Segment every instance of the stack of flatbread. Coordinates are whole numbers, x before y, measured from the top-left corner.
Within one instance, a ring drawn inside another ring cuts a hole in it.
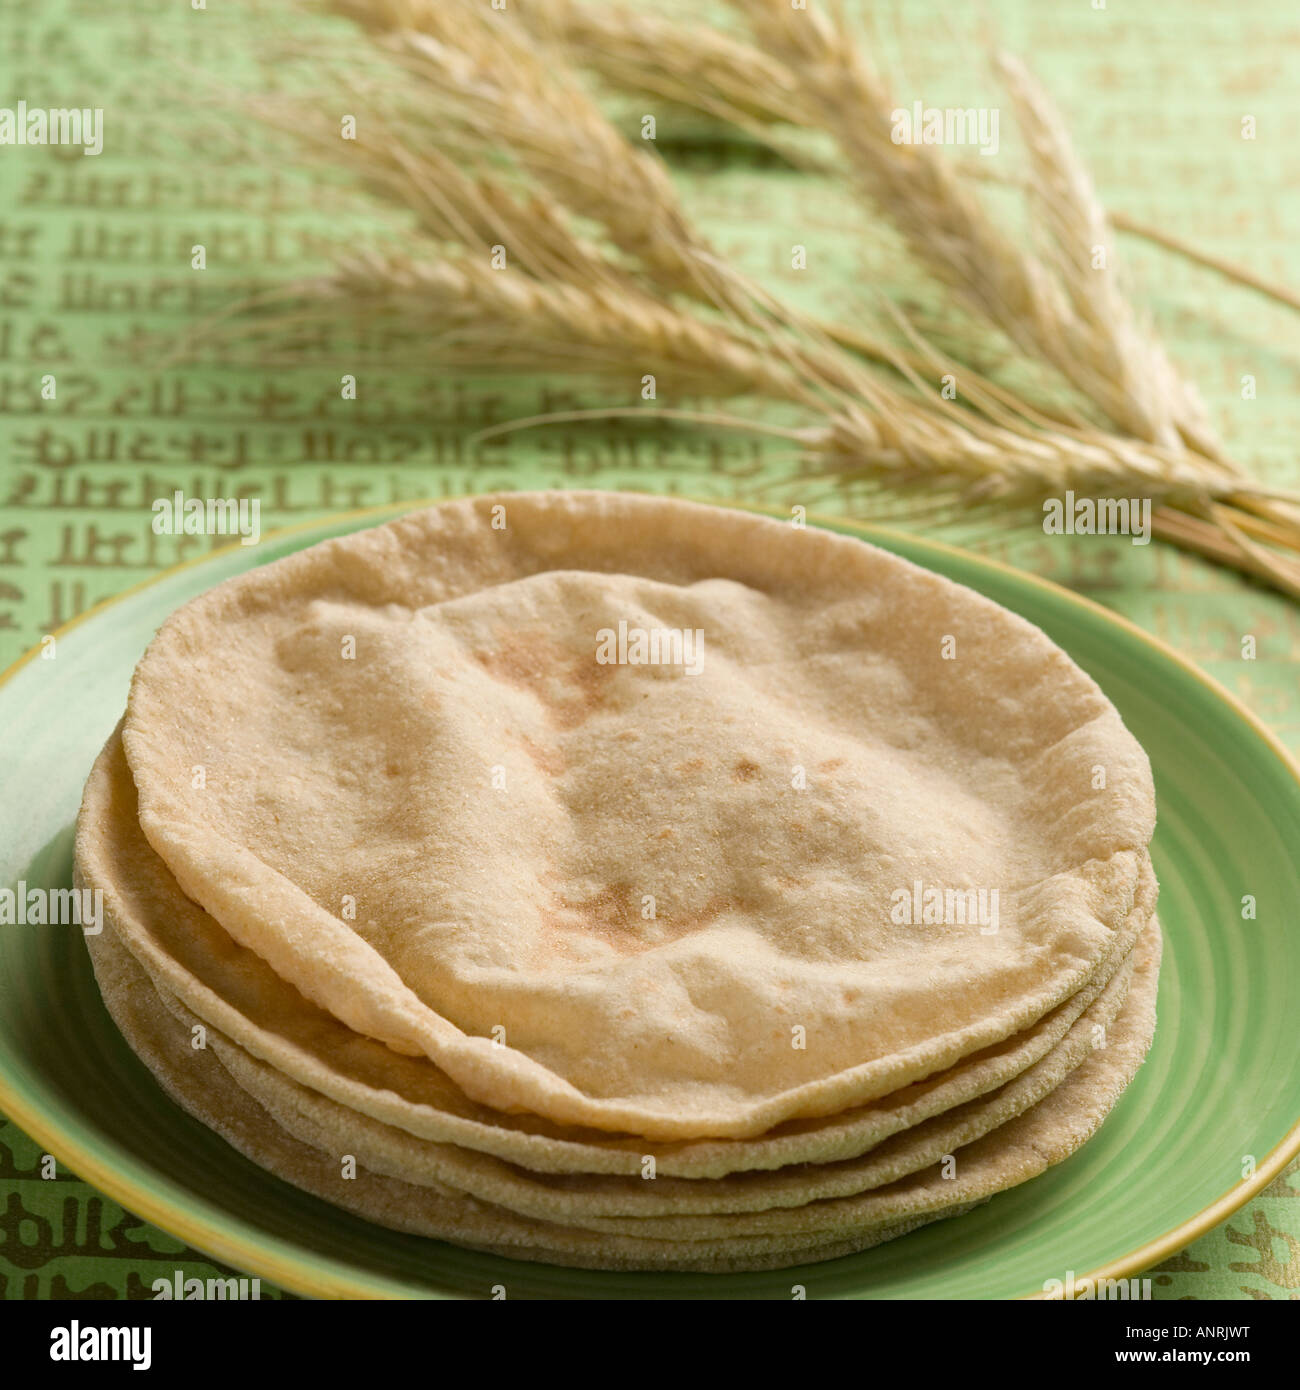
[[[1092,1134],[1134,1075],[1152,1039],[1160,942],[1149,856],[1155,806],[1148,760],[1097,686],[1036,628],[975,593],[857,540],[800,525],[675,500],[576,492],[486,497],[442,505],[301,552],[217,586],[168,619],[138,666],[125,716],[89,777],[76,838],[80,885],[104,890],[106,930],[89,941],[103,995],[124,1035],[174,1099],[245,1154],[290,1182],[385,1225],[523,1259],[586,1267],[717,1271],[770,1268],[837,1257],[964,1210],[1064,1159]]]

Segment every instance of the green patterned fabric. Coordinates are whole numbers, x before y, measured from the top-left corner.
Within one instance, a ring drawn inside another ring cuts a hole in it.
[[[104,109],[104,153],[90,158],[73,148],[0,148],[0,668],[66,619],[224,538],[154,536],[147,521],[155,497],[256,496],[264,530],[368,505],[508,487],[624,486],[726,500],[793,500],[823,512],[863,511],[859,497],[821,482],[768,491],[791,472],[791,458],[741,432],[610,424],[467,441],[473,430],[524,413],[634,401],[587,388],[486,379],[457,381],[430,370],[358,371],[357,400],[340,398],[338,358],[291,369],[139,362],[130,351],[148,332],[179,329],[246,283],[278,283],[324,265],[321,236],[359,236],[375,225],[373,212],[317,175],[293,179],[213,94],[264,63],[272,76],[287,35],[318,22],[284,23],[217,0],[197,9],[174,0],[131,0],[127,6],[50,0],[0,9],[0,107],[88,105]],[[1300,187],[1290,173],[1300,113],[1300,33],[1284,9],[1192,2],[1177,7],[994,0],[967,19],[878,18],[875,42],[906,100],[967,107],[995,102],[989,80],[969,60],[986,23],[1031,63],[1062,106],[1106,203],[1266,276],[1300,285]],[[1201,663],[1300,752],[1300,707],[1295,674],[1300,625],[1295,605],[1168,547],[1001,531],[986,524],[947,527],[944,536],[1092,595]],[[657,135],[693,209],[721,246],[783,294],[843,320],[870,303],[881,265],[869,224],[831,181],[793,173],[762,154],[709,136],[675,112],[661,112]],[[1300,316],[1130,236],[1120,243],[1132,288],[1184,372],[1199,385],[1228,448],[1278,484],[1296,484]],[[58,1169],[13,1125],[0,1122],[0,1290],[6,1298],[149,1298],[156,1278],[218,1276],[219,1268]],[[1294,1166],[1256,1200],[1153,1274],[1158,1298],[1300,1299],[1300,1171]],[[807,247],[807,270],[790,270],[792,245]],[[1016,159],[1007,112],[1001,159]],[[196,245],[205,247],[207,270],[190,269]]]

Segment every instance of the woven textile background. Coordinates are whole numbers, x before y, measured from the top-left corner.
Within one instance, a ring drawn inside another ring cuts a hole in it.
[[[285,280],[323,265],[321,238],[365,230],[373,214],[321,178],[290,179],[277,159],[248,146],[210,103],[177,99],[178,63],[214,84],[244,76],[286,40],[282,18],[211,0],[199,11],[175,0],[0,0],[0,105],[103,107],[105,150],[93,159],[74,149],[0,148],[0,669],[69,616],[225,539],[154,536],[147,523],[151,500],[172,494],[259,497],[264,529],[362,506],[505,487],[582,485],[670,490],[703,498],[761,500],[759,487],[788,473],[791,462],[744,435],[665,427],[535,431],[467,446],[467,433],[512,415],[607,402],[598,392],[485,379],[460,382],[419,369],[363,379],[355,402],[339,398],[339,364],[281,370],[140,363],[132,352],[149,330],[181,328],[240,282]],[[1120,0],[988,0],[939,21],[931,4],[874,6],[883,59],[906,103],[971,106],[993,99],[971,42],[991,30],[1030,62],[1061,105],[1107,204],[1270,277],[1300,286],[1300,12],[1281,7]],[[944,535],[1095,597],[1204,665],[1300,753],[1300,608],[1160,544],[1062,539],[957,526]],[[1300,421],[1300,316],[1136,239],[1120,238],[1133,290],[1184,372],[1198,384],[1229,448],[1276,482],[1296,484]],[[664,114],[658,140],[694,210],[722,248],[783,293],[845,317],[874,294],[869,227],[835,187]],[[7,1298],[149,1297],[153,1278],[217,1273],[205,1257],[139,1221],[65,1171],[49,1175],[37,1145],[0,1119],[0,1290]],[[1247,1208],[1154,1273],[1158,1298],[1300,1299],[1300,1171],[1293,1167]],[[811,483],[798,499],[825,512],[862,510],[853,494]],[[790,270],[792,244],[807,246],[808,270]],[[42,375],[57,374],[57,399],[41,399]],[[1258,659],[1241,660],[1241,636],[1256,636]],[[208,270],[190,271],[192,247],[205,246]],[[1243,117],[1255,118],[1255,139],[1243,139]]]

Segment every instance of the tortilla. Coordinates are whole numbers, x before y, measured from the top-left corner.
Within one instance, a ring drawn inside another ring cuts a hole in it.
[[[76,854],[78,882],[103,890],[105,918],[165,994],[176,996],[204,1022],[286,1077],[349,1109],[426,1140],[474,1149],[537,1171],[640,1174],[645,1157],[653,1157],[659,1177],[712,1178],[732,1172],[855,1158],[903,1130],[1003,1085],[1048,1054],[1112,979],[1154,909],[1156,884],[1146,861],[1133,907],[1118,936],[1115,950],[1087,986],[1026,1032],[867,1106],[817,1121],[794,1121],[756,1139],[664,1142],[559,1127],[531,1116],[510,1116],[472,1102],[427,1060],[402,1057],[377,1042],[361,1037],[281,980],[255,953],[237,945],[209,915],[187,898],[139,830],[134,785],[116,734],[109,740],[88,780],[78,827]]]
[[[1127,999],[1134,967],[1157,949],[1158,926],[1151,925],[1109,986],[1046,1057],[997,1090],[907,1130],[856,1159],[827,1164],[799,1164],[776,1171],[758,1171],[714,1179],[572,1175],[541,1175],[472,1150],[430,1143],[365,1117],[293,1082],[211,1028],[206,1039],[231,1077],[292,1136],[335,1156],[350,1152],[367,1170],[439,1190],[464,1193],[537,1219],[643,1234],[655,1234],[653,1218],[727,1214],[799,1206],[865,1192],[927,1167],[997,1128],[1045,1098],[1102,1040]],[[191,1030],[198,1019],[179,1001],[159,989],[161,1001]]]
[[[534,1221],[469,1197],[456,1197],[359,1170],[354,1180],[343,1179],[337,1161],[290,1136],[230,1078],[212,1051],[192,1048],[186,1027],[165,1007],[147,977],[112,932],[87,939],[103,996],[123,1035],[177,1102],[257,1163],[304,1189],[382,1224],[513,1257],[591,1268],[651,1268],[718,1272],[775,1267],[834,1258],[900,1235],[920,1224],[960,1212],[1064,1159],[1089,1137],[1131,1080],[1146,1053],[1154,1028],[1160,937],[1147,933],[1154,947],[1138,962],[1129,998],[1106,1042],[1038,1105],[960,1152],[954,1178],[932,1168],[859,1199],[851,1214],[834,1203],[812,1203],[800,1210],[818,1229],[689,1239],[638,1237]]]
[[[467,1098],[493,1110],[656,1140],[751,1138],[790,1120],[827,1118],[899,1091],[1032,1027],[1084,988],[1114,952],[1131,910],[1155,816],[1148,761],[1100,690],[1042,632],[978,595],[855,539],[670,499],[554,492],[449,503],[302,552],[222,584],[169,618],[136,670],[123,735],[145,834],[184,892],[278,976],[355,1033],[435,1065]],[[1001,894],[999,929],[898,921],[899,896],[914,888]],[[677,634],[682,661],[636,662],[654,634]],[[685,658],[690,633],[704,634],[698,674]]]

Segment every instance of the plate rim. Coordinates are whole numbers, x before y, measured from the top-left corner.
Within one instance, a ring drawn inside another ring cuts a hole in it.
[[[238,1268],[247,1268],[292,1291],[310,1297],[354,1299],[416,1297],[410,1290],[377,1276],[326,1274],[272,1250],[256,1247],[253,1261],[246,1241],[227,1235],[214,1223],[135,1186],[129,1178],[80,1147],[80,1143],[14,1092],[6,1075],[0,1070],[0,1111],[85,1181],[129,1210],[199,1249]],[[806,522],[832,530],[846,530],[915,545],[994,571],[1114,625],[1161,654],[1202,687],[1255,734],[1300,787],[1300,764],[1265,722],[1213,676],[1162,639],[1095,600],[1037,574],[942,540],[859,519],[805,510]],[[1300,1116],[1253,1172],[1180,1224],[1120,1256],[1073,1278],[1072,1298],[1103,1281],[1127,1279],[1170,1257],[1223,1222],[1271,1184],[1300,1153]],[[237,541],[171,565],[100,601],[53,629],[0,673],[0,690],[40,654],[47,638],[57,639],[111,608],[179,574],[248,547]],[[407,513],[477,497],[513,495],[499,491],[393,502],[333,513],[269,530],[261,537],[263,544],[338,524]],[[671,494],[676,499],[782,518],[781,507]],[[579,489],[661,498],[665,495],[636,489]],[[1066,1297],[1039,1290],[1016,1296],[1023,1301]],[[440,1289],[427,1297],[450,1300],[470,1296]]]

